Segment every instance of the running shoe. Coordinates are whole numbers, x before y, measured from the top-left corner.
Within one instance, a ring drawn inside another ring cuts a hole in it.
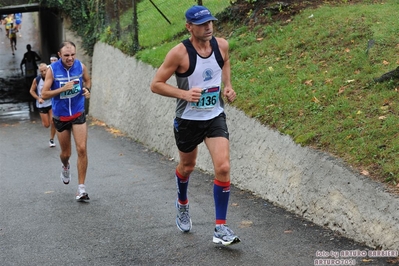
[[[62,167],[62,169],[60,177],[62,181],[65,185],[69,184],[69,183],[71,179],[70,166],[69,163],[67,167],[66,168],[63,164]]]
[[[80,191],[78,191],[78,193],[76,195],[76,200],[79,201],[83,201],[90,200],[89,195],[88,197],[88,193]]]
[[[192,227],[192,222],[189,213],[189,206],[188,204],[184,205],[179,204],[177,200],[176,201],[176,209],[177,211],[176,224],[179,230],[180,230],[183,232],[188,232],[190,231]]]
[[[49,147],[55,147],[56,146],[53,139],[50,139],[49,142]]]
[[[214,232],[213,241],[216,244],[221,244],[226,246],[228,245],[235,244],[240,242],[240,240],[237,235],[235,235],[233,231],[226,225],[216,225]]]

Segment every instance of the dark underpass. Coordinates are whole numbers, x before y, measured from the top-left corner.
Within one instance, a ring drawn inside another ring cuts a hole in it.
[[[5,15],[9,14],[22,13],[22,21],[21,28],[17,34],[17,40],[16,51],[12,54],[10,42],[5,33],[5,25],[0,25],[0,121],[5,122],[12,120],[28,120],[35,116],[34,107],[34,101],[29,92],[31,83],[25,81],[25,77],[21,74],[20,64],[26,49],[27,44],[32,45],[32,50],[38,53],[41,58],[37,63],[43,62],[48,63],[50,55],[57,52],[59,45],[64,39],[63,19],[56,10],[48,9],[37,4],[30,4],[28,5],[12,6],[0,7],[0,14]]]

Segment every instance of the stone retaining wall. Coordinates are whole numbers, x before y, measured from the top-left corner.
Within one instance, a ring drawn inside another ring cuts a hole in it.
[[[231,140],[231,149],[232,183],[237,187],[254,192],[255,194],[320,225],[324,225],[350,238],[373,247],[381,247],[385,249],[399,249],[399,199],[386,192],[383,186],[372,181],[368,178],[360,175],[329,155],[295,144],[290,137],[281,134],[247,117],[243,112],[227,105],[226,110]],[[95,47],[94,55],[92,59],[92,96],[90,102],[90,114],[108,125],[119,129],[132,138],[167,156],[178,159],[178,154],[175,146],[172,125],[175,107],[175,100],[154,94],[150,91],[150,83],[155,73],[156,69],[133,58],[112,47],[99,42]],[[202,170],[212,173],[213,167],[205,146],[201,143],[197,164]],[[171,79],[169,84],[176,85],[175,80]]]

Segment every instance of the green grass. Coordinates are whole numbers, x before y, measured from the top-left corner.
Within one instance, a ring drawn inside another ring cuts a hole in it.
[[[141,49],[155,49],[156,47],[187,33],[185,30],[185,18],[184,14],[187,9],[196,3],[196,1],[166,0],[162,1],[153,1],[162,13],[161,15],[149,1],[142,1],[138,4],[137,11],[139,30],[139,41]],[[100,38],[103,42],[111,43],[123,51],[128,52],[133,43],[132,38],[132,28],[131,28],[133,13],[131,9],[120,15],[120,21],[122,34],[119,40],[116,40],[114,34],[115,23],[109,26],[107,31],[102,34]],[[213,1],[206,1],[207,7],[215,13],[222,11],[229,6],[229,0],[215,0]]]
[[[366,170],[375,178],[393,185],[399,183],[399,126],[396,82],[388,82],[376,84],[371,82],[373,77],[377,77],[397,67],[399,60],[398,54],[399,50],[397,8],[396,0],[387,0],[382,4],[367,3],[351,5],[343,3],[339,6],[324,5],[317,9],[306,9],[288,23],[277,22],[252,29],[244,25],[215,25],[215,29],[232,28],[233,30],[229,36],[233,86],[238,95],[234,105],[262,123],[291,136],[296,143],[328,152],[339,157],[360,171]],[[173,25],[165,28],[152,27],[152,23],[141,21],[140,40],[148,48],[141,51],[136,55],[139,59],[156,67],[161,64],[168,50],[188,35],[184,31],[184,12],[187,7],[179,5],[180,1],[170,1],[175,8],[173,14],[183,14],[174,17]],[[215,5],[208,5],[213,10],[221,11],[228,5],[228,1],[214,1]],[[366,55],[367,44],[371,38],[376,42]],[[149,9],[145,1],[138,6],[140,10]],[[156,43],[152,42],[154,36],[160,36]]]

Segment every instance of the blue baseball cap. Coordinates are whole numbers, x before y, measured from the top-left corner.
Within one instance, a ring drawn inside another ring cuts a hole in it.
[[[197,6],[193,6],[187,10],[185,14],[186,20],[186,21],[195,25],[199,25],[209,21],[217,20],[216,18],[212,16],[211,12],[205,7],[196,5]]]

